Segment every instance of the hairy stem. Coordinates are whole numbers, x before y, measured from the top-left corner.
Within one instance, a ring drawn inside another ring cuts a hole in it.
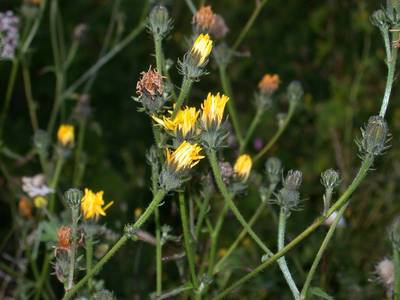
[[[74,281],[74,277],[75,269],[76,265],[75,260],[77,248],[77,227],[79,219],[79,207],[77,208],[73,208],[71,209],[72,217],[72,229],[71,236],[72,240],[71,247],[69,253],[69,269],[67,286],[67,290],[71,289],[73,285]]]
[[[173,119],[177,114],[184,102],[184,101],[190,92],[191,87],[193,82],[191,82],[193,81],[185,76],[183,79],[181,89],[177,100],[174,108],[173,113],[171,117]]]
[[[90,232],[89,231],[86,235],[86,243],[85,241],[86,247],[86,274],[90,273],[92,269],[93,255],[93,234]],[[90,295],[93,289],[93,285],[92,278],[89,278],[87,283],[88,285],[88,289]]]
[[[264,112],[264,110],[262,110],[258,109],[251,123],[249,128],[246,133],[245,137],[242,144],[241,145],[240,149],[240,153],[243,153],[246,149],[247,145],[259,123]]]
[[[293,295],[294,299],[299,299],[299,291],[293,278],[289,269],[284,255],[282,257],[278,259],[278,263],[281,269],[290,289]],[[279,216],[278,237],[278,251],[282,250],[284,247],[285,241],[284,243],[285,237],[286,226],[287,214],[285,208],[281,207]]]

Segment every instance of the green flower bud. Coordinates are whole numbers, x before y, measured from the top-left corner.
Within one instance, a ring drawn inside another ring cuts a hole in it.
[[[340,183],[340,177],[339,173],[335,170],[331,169],[329,169],[321,173],[321,182],[325,189],[331,189],[331,190],[338,186]]]
[[[265,164],[265,171],[268,177],[270,184],[275,184],[279,183],[281,177],[282,169],[282,165],[281,161],[277,158],[276,157],[272,157],[268,159]]]
[[[366,126],[364,129],[361,129],[362,133],[362,137],[361,142],[358,142],[358,145],[363,154],[378,155],[382,154],[382,152],[386,149],[386,145],[388,134],[388,127],[386,122],[381,116],[377,116],[370,117]]]
[[[288,189],[289,190],[294,191],[298,190],[302,182],[302,172],[297,170],[290,170],[284,180],[283,184],[284,188]]]
[[[148,26],[147,24],[149,31],[156,37],[154,38],[162,39],[168,34],[172,27],[172,21],[169,17],[169,15],[168,11],[166,7],[162,5],[157,5],[155,6],[154,6],[150,13],[150,15],[148,21]]]
[[[40,153],[47,153],[48,148],[50,144],[50,140],[46,131],[42,130],[38,130],[34,133],[33,142],[34,146],[36,150]]]
[[[380,10],[376,10],[371,16],[370,19],[372,24],[382,29],[387,29],[389,26],[389,21],[386,14],[385,13],[382,9],[378,9]]]
[[[287,89],[287,96],[290,103],[292,103],[297,104],[300,100],[302,97],[304,93],[301,83],[298,81],[292,81],[289,85]]]
[[[64,196],[67,201],[67,202],[71,208],[78,208],[80,205],[83,194],[81,190],[75,188],[71,188],[65,192]]]

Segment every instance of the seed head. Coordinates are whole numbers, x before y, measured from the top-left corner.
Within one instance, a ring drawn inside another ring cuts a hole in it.
[[[192,21],[196,28],[198,32],[209,32],[210,30],[213,26],[215,21],[214,14],[211,8],[211,6],[202,6],[195,14]]]
[[[388,292],[392,292],[395,278],[395,270],[394,266],[393,261],[387,258],[385,258],[382,260],[376,265],[375,270],[376,273],[380,282],[390,291]]]
[[[158,71],[154,69],[150,66],[148,71],[140,73],[141,77],[140,79],[137,83],[136,89],[136,93],[141,97],[144,95],[151,98],[153,101],[156,96],[161,96],[163,92],[163,77]]]

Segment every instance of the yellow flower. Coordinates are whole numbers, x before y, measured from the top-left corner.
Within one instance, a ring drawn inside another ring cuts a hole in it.
[[[205,63],[209,56],[212,50],[213,44],[213,42],[208,34],[200,34],[196,40],[195,41],[191,50],[191,53],[193,57],[197,60],[197,66],[199,67],[203,65]]]
[[[200,159],[205,157],[199,154],[202,149],[199,145],[195,144],[191,144],[187,141],[183,141],[180,145],[175,151],[171,151],[170,149],[166,149],[166,159],[167,165],[175,171],[175,172],[184,171],[195,166],[197,164],[198,164]]]
[[[187,137],[188,134],[194,131],[194,130],[200,111],[197,111],[195,107],[187,107],[177,112],[175,119],[168,117],[163,116],[163,120],[152,115],[152,117],[157,123],[161,125],[166,129],[175,133],[176,134],[179,132],[183,137]]]
[[[33,199],[34,205],[37,208],[41,208],[46,207],[48,202],[46,198],[42,196],[38,196]]]
[[[85,189],[85,194],[81,202],[81,208],[83,212],[84,219],[90,219],[96,216],[96,220],[101,214],[101,216],[105,216],[106,215],[105,211],[113,204],[113,201],[109,202],[108,204],[104,206],[105,203],[103,199],[103,191],[97,192],[98,193],[93,193],[90,189],[86,188]]]
[[[248,179],[252,166],[252,160],[250,156],[246,154],[242,154],[244,155],[240,155],[236,161],[234,167],[234,171],[237,176],[244,181],[245,181]]]
[[[74,126],[66,124],[62,124],[59,128],[57,133],[57,137],[59,142],[62,146],[68,146],[73,144],[74,142]]]
[[[203,110],[201,118],[202,123],[205,128],[210,128],[214,126],[219,127],[221,123],[223,116],[226,103],[229,101],[229,97],[224,95],[220,96],[220,94],[214,95],[213,96],[210,92],[207,97],[204,101],[201,106],[202,110]]]

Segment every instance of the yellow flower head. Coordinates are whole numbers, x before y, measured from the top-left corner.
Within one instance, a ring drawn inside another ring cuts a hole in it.
[[[190,52],[195,59],[196,59],[197,65],[199,67],[200,67],[205,63],[209,56],[212,50],[213,44],[213,42],[208,34],[200,34],[197,39],[196,39]]]
[[[199,145],[195,144],[191,144],[187,141],[183,141],[180,145],[175,151],[171,151],[170,149],[166,149],[166,162],[168,166],[176,172],[184,171],[193,167],[199,163],[200,159],[205,157],[199,154],[202,149]]]
[[[74,131],[74,126],[67,124],[61,124],[59,128],[57,134],[58,142],[63,146],[68,146],[73,145],[74,141],[74,136],[75,138]]]
[[[152,116],[152,117],[158,124],[162,125],[165,129],[173,132],[176,134],[180,133],[184,138],[194,131],[195,126],[200,112],[194,107],[187,107],[177,112],[177,114],[173,120],[171,117],[165,117],[164,115],[162,119]]]
[[[248,178],[249,177],[252,166],[252,160],[250,156],[246,154],[242,154],[244,155],[240,155],[236,161],[234,167],[234,171],[237,177],[241,179],[242,181],[246,181]]]
[[[37,208],[41,208],[46,207],[48,202],[46,198],[42,196],[38,196],[33,199],[34,206]]]
[[[210,128],[213,126],[219,127],[221,123],[223,117],[225,106],[229,99],[230,98],[224,95],[220,96],[220,94],[214,95],[213,96],[210,92],[207,97],[204,101],[201,106],[202,110],[201,122],[205,128]]]
[[[106,215],[105,211],[113,204],[113,201],[109,202],[108,204],[104,206],[105,203],[103,199],[103,191],[97,192],[98,193],[93,193],[90,189],[86,188],[85,189],[85,194],[82,199],[81,204],[81,208],[83,212],[84,219],[90,219],[94,217],[97,219],[100,215],[105,216]]]

